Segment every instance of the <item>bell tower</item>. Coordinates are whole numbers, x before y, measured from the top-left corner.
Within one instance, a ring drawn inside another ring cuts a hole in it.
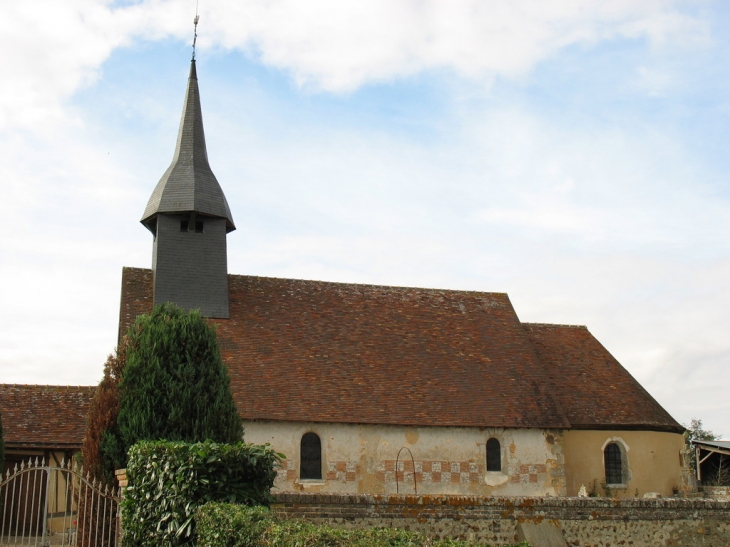
[[[208,162],[195,61],[193,57],[191,63],[186,95],[173,160],[152,193],[140,222],[151,231],[154,237],[152,263],[154,304],[172,302],[185,309],[199,309],[204,316],[218,318],[229,318],[226,237],[235,227],[226,198]]]

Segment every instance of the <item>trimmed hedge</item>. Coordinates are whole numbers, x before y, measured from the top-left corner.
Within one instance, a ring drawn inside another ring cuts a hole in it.
[[[128,485],[122,506],[123,542],[124,547],[196,545],[196,526],[195,515],[198,507],[210,501],[223,501],[247,505],[268,505],[272,498],[270,492],[276,476],[276,469],[283,456],[273,451],[269,445],[238,444],[219,444],[209,441],[194,444],[162,441],[143,441],[130,448],[127,470]]]
[[[222,503],[209,503],[200,507],[197,514],[198,528],[198,544],[202,547],[398,547],[488,547],[487,544],[446,539],[436,540],[420,534],[392,528],[378,528],[359,530],[348,530],[322,525],[316,525],[300,520],[290,520],[278,519],[265,507],[251,507]],[[521,543],[512,547],[529,547],[529,543]]]

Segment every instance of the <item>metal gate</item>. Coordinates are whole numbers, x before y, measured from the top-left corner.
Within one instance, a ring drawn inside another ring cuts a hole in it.
[[[30,546],[117,547],[119,524],[119,492],[117,488],[103,487],[80,468],[73,465],[71,461],[61,463],[60,467],[46,465],[44,460],[39,461],[36,457],[35,461],[24,462],[7,471],[5,478],[0,476],[0,547],[15,546]]]

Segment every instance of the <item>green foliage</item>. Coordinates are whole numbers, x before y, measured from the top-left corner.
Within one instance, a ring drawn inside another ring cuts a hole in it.
[[[703,429],[701,420],[693,418],[689,426],[684,425],[687,429],[685,436],[686,442],[689,443],[694,440],[717,440],[719,436],[708,430]]]
[[[693,418],[688,426],[684,424],[686,428],[685,435],[685,442],[690,454],[694,454],[694,446],[692,445],[692,441],[697,440],[705,440],[710,441],[719,439],[721,435],[717,435],[711,431],[703,429],[701,420]],[[697,465],[696,458],[690,457],[690,464],[696,475],[697,469]]]
[[[420,534],[399,529],[375,528],[360,530],[348,530],[322,525],[315,525],[302,520],[287,520],[275,518],[268,509],[260,507],[246,507],[223,503],[208,503],[198,509],[198,544],[202,547],[395,547],[488,547],[482,543],[460,541],[448,539],[436,540]],[[528,543],[524,542],[512,547],[529,547]]]
[[[127,449],[140,440],[169,440],[197,442],[209,439],[217,442],[234,443],[242,439],[243,427],[232,397],[227,369],[222,361],[214,329],[197,311],[186,312],[171,303],[155,307],[151,315],[140,315],[127,333],[128,345],[126,360],[118,387],[119,407],[115,426],[106,428],[100,439],[102,459],[113,461],[114,468],[126,467]]]
[[[211,502],[203,505],[199,508],[196,516],[198,543],[202,547],[259,547],[263,545],[262,538],[273,522],[270,511],[264,507],[242,507],[226,503]]]
[[[217,444],[210,441],[192,444],[180,442],[157,442],[148,441],[139,443],[130,448],[127,474],[129,482],[122,507],[122,517],[124,532],[123,547],[196,545],[196,509],[209,501],[223,501],[247,505],[268,505],[271,499],[270,491],[276,476],[276,468],[284,456],[273,451],[268,445],[236,444]]]

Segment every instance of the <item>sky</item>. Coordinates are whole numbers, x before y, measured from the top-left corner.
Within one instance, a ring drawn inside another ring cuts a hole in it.
[[[330,0],[198,0],[197,68],[210,163],[226,195],[238,230],[228,235],[229,273],[250,275],[508,293],[521,321],[585,325],[679,422],[701,419],[705,427],[730,439],[730,34],[730,4],[724,1],[620,0],[413,0],[353,2]],[[189,68],[196,0],[32,0],[4,5],[0,26],[0,200],[5,229],[0,234],[0,383],[92,385],[100,381],[104,361],[116,344],[122,266],[151,266],[152,236],[139,222],[150,194],[172,159]]]

